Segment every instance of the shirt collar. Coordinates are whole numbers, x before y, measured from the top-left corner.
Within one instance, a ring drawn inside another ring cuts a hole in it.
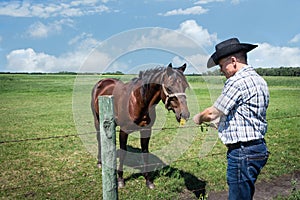
[[[250,69],[252,69],[252,66],[250,65],[245,64],[240,70],[236,72],[234,76],[238,75]]]

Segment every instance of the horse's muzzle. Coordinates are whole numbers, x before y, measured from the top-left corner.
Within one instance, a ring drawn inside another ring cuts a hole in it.
[[[189,118],[190,117],[190,113],[188,112],[183,112],[178,115],[176,113],[176,118],[179,123],[180,123],[183,118],[186,122]]]

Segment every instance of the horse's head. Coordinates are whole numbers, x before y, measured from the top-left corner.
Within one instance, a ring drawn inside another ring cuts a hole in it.
[[[161,86],[162,88],[161,96],[166,108],[166,109],[171,110],[176,114],[176,118],[178,122],[187,120],[188,119],[190,115],[187,104],[185,91],[188,86],[187,80],[186,79],[183,73],[184,72],[186,68],[186,64],[182,65],[182,66],[177,68],[173,68],[171,62],[166,69]]]

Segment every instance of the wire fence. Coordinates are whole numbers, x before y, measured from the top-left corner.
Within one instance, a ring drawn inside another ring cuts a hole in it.
[[[80,133],[63,135],[53,136],[44,137],[30,138],[20,139],[12,140],[0,141],[0,145],[3,144],[13,143],[17,143],[31,141],[36,141],[54,139],[65,138],[72,137],[76,137],[86,135],[95,134],[94,130],[93,132]],[[201,124],[203,125],[186,126],[182,127],[175,127],[177,128],[171,127],[165,127],[157,129],[153,128],[152,129],[153,131],[158,130],[171,130],[178,129],[199,128],[203,131],[205,128],[212,127],[213,125],[206,123]],[[277,120],[281,120],[293,118],[299,118],[300,116],[300,115],[295,115],[293,116],[285,116],[272,118],[268,119],[268,121]],[[138,130],[142,130],[144,129],[140,129]],[[128,130],[131,131],[133,130]]]
[[[62,182],[66,182],[66,181],[70,182],[71,180],[75,181],[79,181],[87,179],[93,178],[94,174],[89,176],[79,177],[63,178],[50,182],[49,181],[45,181],[35,184],[26,185],[14,187],[6,187],[0,188],[0,191],[4,192],[22,190],[27,188],[44,187],[48,187],[48,186]],[[12,140],[0,141],[0,145],[10,144],[17,143],[21,143],[31,141],[40,141],[44,140],[57,139],[73,137],[78,137],[84,135],[95,134],[95,132],[89,132],[85,133],[81,133],[62,135],[45,137],[31,138]],[[179,127],[173,128],[175,127],[168,127],[157,129],[158,130],[178,129],[179,128],[183,129],[194,128],[199,128],[202,130],[206,128],[211,127],[211,125],[207,123],[200,125],[189,126]],[[295,115],[293,116],[289,116],[279,117],[269,118],[268,121],[277,120],[282,120],[294,118],[299,118],[300,116],[300,115]],[[179,162],[184,162],[196,159],[199,159],[199,155],[194,157],[185,158],[181,159],[177,159],[174,163]],[[210,156],[214,156],[223,155],[224,153],[225,152],[221,152],[217,153],[213,153],[207,154],[200,158],[205,158]],[[200,191],[205,190],[205,187],[200,187],[202,188],[198,188],[190,190],[192,192],[196,192]],[[135,166],[130,166],[133,168],[138,168],[145,167],[145,165],[139,165]],[[147,166],[162,164],[160,163],[152,163]],[[151,129],[154,130],[156,129]]]

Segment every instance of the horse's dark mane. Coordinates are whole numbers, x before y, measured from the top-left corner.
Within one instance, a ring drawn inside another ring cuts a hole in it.
[[[130,82],[135,83],[139,81],[142,80],[143,85],[146,84],[150,83],[155,79],[161,75],[161,73],[165,71],[165,68],[163,67],[156,67],[158,68],[149,69],[142,71],[140,71],[138,77],[135,77],[130,80],[132,81]]]
[[[147,92],[151,83],[155,83],[160,84],[162,79],[162,76],[166,69],[165,67],[160,67],[160,66],[155,68],[144,70],[145,71],[140,71],[138,77],[136,77],[131,80],[131,84],[135,84],[140,81],[142,82],[142,86],[140,89],[141,93],[143,98],[147,98]]]
[[[139,76],[139,80],[141,80],[143,81],[143,85],[146,85],[150,83],[160,83],[161,79],[161,77],[163,73],[166,69],[167,68],[161,67],[155,67],[157,68],[149,69],[144,71],[140,71]]]
[[[162,76],[166,70],[166,67],[158,66],[158,67],[150,69],[149,69],[142,71],[139,72],[139,76],[132,79],[132,82],[142,81],[142,84],[145,88],[145,86],[150,84],[151,83],[155,83],[160,84],[162,79]],[[187,86],[188,88],[188,84],[185,77],[184,77],[183,73],[179,72],[176,70],[175,71],[176,75],[175,73],[176,78],[178,76],[183,79]],[[174,67],[173,69],[175,69]]]

